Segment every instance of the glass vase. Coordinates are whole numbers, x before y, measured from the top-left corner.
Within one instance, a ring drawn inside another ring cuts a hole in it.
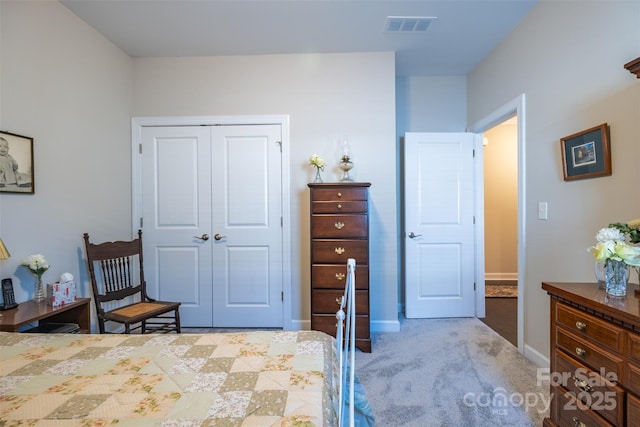
[[[35,284],[33,301],[36,302],[41,302],[45,300],[45,293],[42,279],[42,275],[36,275],[36,280]]]
[[[316,172],[315,177],[313,182],[316,183],[323,183],[323,181],[320,172],[321,169],[318,167],[316,167]]]
[[[610,259],[606,261],[605,268],[606,293],[613,296],[625,296],[626,294],[627,283],[629,275],[629,270],[628,265],[623,261],[619,261]]]
[[[604,262],[595,261],[595,275],[596,281],[598,285],[598,288],[605,289],[606,287],[606,273],[605,269],[606,267],[606,263]]]

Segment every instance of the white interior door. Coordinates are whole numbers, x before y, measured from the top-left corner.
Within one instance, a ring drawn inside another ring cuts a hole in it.
[[[148,284],[158,298],[182,302],[181,317],[183,326],[220,327],[224,326],[247,327],[283,327],[283,262],[281,169],[282,165],[280,148],[281,128],[278,124],[253,126],[174,126],[142,127],[142,145],[142,216],[145,251],[145,271]]]
[[[210,241],[197,238],[211,233],[212,226],[211,203],[211,127],[185,127],[143,127],[141,140],[142,174],[142,212],[141,225],[143,232],[145,274],[150,296],[162,300],[183,302],[180,310],[182,326],[212,326],[212,247]]]
[[[405,242],[405,309],[407,318],[470,317],[475,315],[475,299],[474,286],[475,268],[474,227],[474,160],[473,153],[475,134],[461,133],[406,133],[405,138],[404,169],[405,204],[404,208]]]
[[[246,126],[222,126],[214,128],[212,158],[213,220],[213,279],[214,299],[213,322],[214,326],[237,327],[247,326],[280,327],[283,321],[282,285],[283,281],[282,252],[281,154],[280,150],[281,128],[276,125]]]

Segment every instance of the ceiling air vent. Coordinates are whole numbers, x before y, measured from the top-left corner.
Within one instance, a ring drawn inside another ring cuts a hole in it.
[[[393,33],[422,33],[426,31],[435,17],[398,16],[388,16],[385,23],[384,32]]]

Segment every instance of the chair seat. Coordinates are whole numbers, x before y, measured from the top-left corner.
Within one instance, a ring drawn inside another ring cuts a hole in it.
[[[152,302],[140,302],[121,307],[105,313],[105,318],[114,321],[124,323],[136,323],[149,318],[158,316],[175,310],[180,306],[180,302],[171,302],[156,301]]]

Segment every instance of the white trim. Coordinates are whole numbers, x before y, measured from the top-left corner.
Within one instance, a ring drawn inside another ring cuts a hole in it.
[[[518,274],[517,272],[509,273],[486,273],[485,271],[485,281],[488,280],[517,280],[518,278]]]
[[[383,320],[379,321],[371,320],[370,323],[370,328],[371,332],[400,332],[400,322],[397,320]]]
[[[132,234],[138,229],[137,225],[142,212],[140,192],[142,188],[142,176],[141,159],[138,146],[142,143],[142,128],[146,126],[176,126],[229,125],[262,125],[273,124],[281,126],[282,138],[282,202],[283,252],[282,256],[283,268],[283,290],[284,294],[283,309],[283,330],[295,330],[295,323],[291,317],[292,310],[291,287],[291,226],[290,151],[289,115],[251,115],[249,116],[192,116],[184,117],[180,116],[160,117],[135,117],[131,119],[132,161]]]
[[[485,306],[485,252],[484,229],[484,159],[483,140],[482,135],[476,133],[474,137],[474,219],[475,267],[475,309],[476,317],[484,318],[486,313]]]
[[[517,116],[518,154],[518,243],[518,296],[517,331],[518,351],[523,354],[525,350],[524,341],[524,287],[526,275],[526,196],[525,192],[526,186],[526,111],[525,107],[526,101],[525,94],[521,94],[471,126],[470,131],[476,133],[481,133],[515,115]],[[485,186],[481,180],[476,184]]]
[[[530,346],[526,345],[524,352],[524,356],[533,363],[540,368],[550,368],[550,359]]]

